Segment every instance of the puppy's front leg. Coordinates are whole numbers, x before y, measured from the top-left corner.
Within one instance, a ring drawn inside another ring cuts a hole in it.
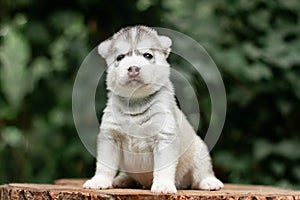
[[[89,180],[84,183],[83,187],[87,188],[102,189],[111,188],[112,186],[113,179],[115,176],[117,172],[119,165],[119,152],[117,148],[117,145],[113,140],[106,137],[101,132],[98,136],[97,143],[97,155],[96,172],[94,176]]]
[[[177,191],[175,184],[175,179],[176,169],[178,161],[178,149],[177,142],[173,141],[172,143],[168,141],[157,141],[154,150],[154,164],[153,181],[151,189],[151,192],[158,193],[176,193]]]

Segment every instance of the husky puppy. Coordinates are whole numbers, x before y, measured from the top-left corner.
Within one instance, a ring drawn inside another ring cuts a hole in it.
[[[135,26],[122,29],[98,46],[98,53],[105,59],[108,66],[106,84],[109,92],[107,105],[104,112],[97,141],[97,156],[96,171],[94,177],[84,183],[85,188],[105,189],[115,187],[131,187],[137,183],[144,187],[149,188],[155,193],[176,193],[177,189],[187,188],[209,190],[220,190],[224,185],[214,175],[208,149],[204,143],[196,134],[192,127],[176,104],[173,86],[170,80],[170,66],[167,61],[172,42],[170,38],[160,35],[154,30],[145,26]]]

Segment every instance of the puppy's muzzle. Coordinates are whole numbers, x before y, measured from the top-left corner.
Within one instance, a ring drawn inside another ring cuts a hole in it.
[[[130,77],[134,77],[138,76],[141,68],[136,66],[130,66],[128,69],[128,74]]]

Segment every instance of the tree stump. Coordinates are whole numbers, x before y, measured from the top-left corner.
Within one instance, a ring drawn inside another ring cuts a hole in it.
[[[179,190],[175,195],[156,195],[145,189],[109,189],[105,190],[87,189],[83,189],[82,185],[85,180],[62,179],[55,181],[54,185],[46,184],[39,184],[13,183],[0,186],[0,200],[6,200],[10,199],[19,200],[26,200],[45,199],[50,200],[69,199],[78,200],[76,199],[99,200],[107,200],[116,199],[120,200],[124,199],[133,200],[142,199],[140,200],[160,199],[173,200],[171,199],[184,200],[192,200],[190,199],[198,200],[207,199],[212,200],[216,199],[231,200],[253,200],[264,199],[268,200],[277,199],[283,199],[300,200],[300,191],[287,190],[274,187],[266,186],[243,185],[225,184],[225,186],[222,190],[218,191],[185,190]]]

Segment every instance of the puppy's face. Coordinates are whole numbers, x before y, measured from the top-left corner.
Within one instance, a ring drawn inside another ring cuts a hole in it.
[[[136,26],[122,29],[111,38],[101,43],[98,48],[98,52],[106,61],[108,66],[107,75],[107,86],[109,90],[118,95],[123,97],[140,98],[153,94],[163,86],[169,78],[170,70],[169,65],[166,60],[170,51],[171,41],[167,36],[159,36],[155,30],[142,26]]]

